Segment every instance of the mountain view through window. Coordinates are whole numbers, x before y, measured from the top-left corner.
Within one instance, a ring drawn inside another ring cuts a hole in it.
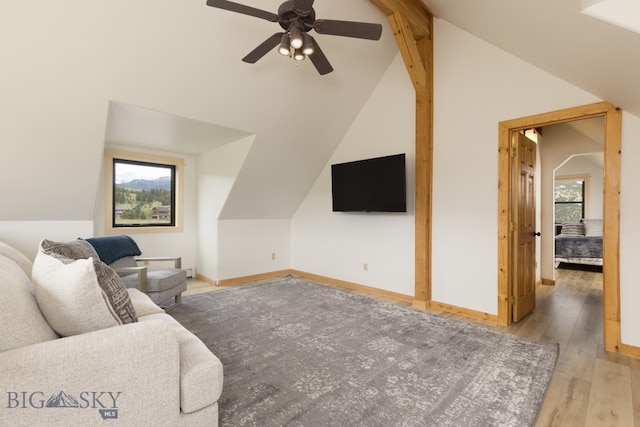
[[[113,188],[113,227],[171,226],[175,225],[175,166],[118,159],[114,159]]]
[[[584,179],[569,179],[567,180],[556,180],[554,188],[555,214],[555,223],[560,224],[568,222],[576,222],[584,218]]]

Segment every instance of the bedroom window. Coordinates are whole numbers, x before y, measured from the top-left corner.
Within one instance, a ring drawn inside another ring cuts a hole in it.
[[[106,224],[107,232],[118,233],[181,231],[181,190],[183,159],[174,158],[108,149],[105,153],[105,188]]]
[[[567,222],[574,222],[579,221],[585,217],[586,193],[586,189],[587,180],[583,177],[558,177],[555,179],[554,192],[555,214],[555,224],[561,224]]]

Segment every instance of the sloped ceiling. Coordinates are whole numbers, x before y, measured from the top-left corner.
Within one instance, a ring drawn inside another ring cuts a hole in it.
[[[5,0],[0,3],[0,49],[3,59],[0,105],[4,144],[11,155],[0,159],[0,179],[8,183],[24,170],[24,163],[14,159],[29,159],[30,175],[24,185],[6,190],[5,200],[20,201],[2,209],[0,219],[92,219],[105,135],[126,141],[128,145],[142,144],[156,129],[132,137],[121,130],[136,128],[122,123],[116,128],[107,123],[109,105],[124,105],[164,114],[168,123],[187,123],[207,129],[194,150],[213,149],[220,144],[220,130],[257,135],[222,213],[223,218],[290,218],[398,51],[386,17],[368,0],[317,0],[314,5],[318,18],[375,22],[383,24],[382,40],[376,42],[324,35],[314,35],[336,71],[320,77],[309,61],[297,65],[273,51],[251,66],[240,59],[280,28],[278,24],[206,6],[206,0],[108,0],[65,0],[64,5],[44,0]],[[512,54],[640,117],[640,35],[580,13],[580,0],[505,1],[501,0],[428,0],[437,16]],[[237,0],[243,4],[275,12],[281,0]],[[52,158],[56,162],[56,187],[44,192],[41,184],[50,181],[47,170]],[[75,188],[75,198],[59,204],[62,188]],[[165,141],[158,149],[180,152],[180,145]],[[193,135],[192,131],[183,129],[181,135]]]
[[[611,102],[635,116],[640,117],[640,48],[640,34],[616,26],[581,13],[583,3],[592,5],[593,1],[565,0],[506,1],[502,0],[428,0],[428,4],[439,17],[484,40],[606,101]]]
[[[148,109],[110,101],[105,139],[108,144],[115,145],[122,145],[160,151],[193,155],[197,156],[250,135],[250,133],[225,127]]]
[[[224,210],[223,218],[290,218],[398,51],[384,15],[367,0],[318,0],[314,6],[319,18],[383,23],[384,30],[380,41],[321,35],[314,36],[336,71],[320,77],[309,60],[299,64],[272,51],[254,65],[240,60],[264,40],[282,29],[277,24],[206,6],[206,0],[67,0],[62,4],[45,0],[3,0],[0,4],[0,52],[4,62],[0,73],[2,152],[7,154],[0,157],[0,181],[11,182],[28,167],[30,174],[17,185],[3,190],[3,198],[13,202],[0,211],[0,220],[93,220],[104,143],[146,147],[176,153],[194,154],[213,149],[238,135],[255,134],[255,139]],[[276,12],[281,0],[242,0],[244,4]],[[60,203],[68,188],[74,188],[74,196]],[[51,176],[51,164],[55,164],[55,181]]]
[[[212,80],[209,94],[221,85],[233,85],[236,91],[218,91],[218,101],[235,109],[230,117],[216,116],[212,119],[223,128],[236,125],[239,133],[256,132],[257,138],[223,212],[222,218],[256,218],[289,217],[336,146],[356,113],[397,50],[386,19],[368,0],[317,0],[314,5],[318,18],[356,20],[381,23],[384,27],[382,40],[376,43],[337,37],[314,35],[336,69],[331,75],[319,77],[309,61],[298,66],[274,53],[268,54],[255,65],[243,64],[240,59],[271,34],[280,30],[279,26],[259,19],[199,5],[197,9],[215,29],[205,33],[209,39],[202,42],[202,54],[214,56],[222,69],[211,70]],[[480,38],[635,115],[640,116],[640,56],[633,54],[640,49],[640,35],[580,13],[581,0],[527,2],[521,1],[429,0],[428,5],[440,19],[444,19]],[[276,11],[281,0],[238,0],[239,3],[269,11]],[[212,127],[211,147],[225,142]]]
[[[189,153],[182,138],[198,135],[197,151],[204,152],[248,134],[255,134],[256,138],[221,215],[221,219],[266,218],[289,218],[293,213],[396,54],[397,48],[385,16],[367,0],[319,0],[313,5],[318,18],[380,23],[384,27],[381,41],[373,41],[313,34],[334,68],[332,73],[320,77],[309,60],[298,64],[272,51],[255,64],[248,64],[241,61],[244,56],[272,34],[282,31],[279,25],[256,18],[206,6],[206,0],[192,1],[179,22],[185,32],[190,26],[199,33],[197,48],[189,41],[189,51],[198,56],[198,72],[208,76],[198,92],[209,99],[193,99],[192,112],[181,112],[174,105],[122,99],[111,103],[109,120],[107,124],[107,142],[149,148],[154,144],[151,138],[157,138],[157,149],[179,153]],[[282,2],[278,0],[242,0],[239,3],[275,13]],[[156,128],[182,128],[182,133],[169,140],[158,136]],[[189,76],[177,76],[180,84],[185,84]],[[184,19],[192,13],[198,13],[197,20]],[[154,119],[155,126],[145,126],[151,115]]]

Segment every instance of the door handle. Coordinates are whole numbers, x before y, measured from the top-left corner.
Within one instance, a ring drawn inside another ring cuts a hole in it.
[[[540,232],[533,232],[533,234],[532,232],[533,236],[539,236],[537,237],[541,236],[541,233]]]

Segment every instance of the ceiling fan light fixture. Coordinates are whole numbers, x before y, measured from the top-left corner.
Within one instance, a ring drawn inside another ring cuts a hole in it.
[[[304,33],[303,36],[302,53],[306,55],[310,55],[314,53],[314,48],[311,36],[310,36],[306,33]]]
[[[290,32],[290,46],[294,49],[299,49],[302,47],[303,43],[303,34],[300,28],[295,25],[291,27]]]
[[[305,59],[306,57],[306,56],[302,51],[301,49],[295,49],[294,51],[293,58],[297,61],[301,61]]]
[[[285,33],[282,37],[281,42],[278,48],[278,51],[281,55],[286,56],[290,56],[290,37],[288,33]]]

